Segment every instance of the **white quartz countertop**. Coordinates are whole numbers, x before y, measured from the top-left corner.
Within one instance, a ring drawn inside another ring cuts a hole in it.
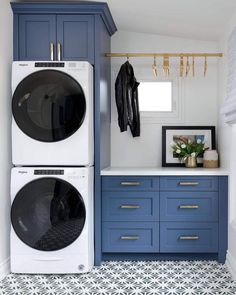
[[[190,175],[197,176],[228,176],[229,172],[227,170],[220,168],[210,169],[212,168],[195,168],[175,167],[171,168],[155,167],[120,167],[108,167],[102,170],[101,171],[101,175],[104,176],[127,176],[129,175],[133,176],[137,175],[144,176],[172,176],[181,175],[192,176]]]

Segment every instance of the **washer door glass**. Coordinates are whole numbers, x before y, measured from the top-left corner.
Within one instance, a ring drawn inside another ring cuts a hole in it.
[[[78,82],[70,76],[62,72],[55,70],[43,70],[34,73],[26,77],[17,87],[13,96],[12,105],[12,110],[14,118],[18,126],[25,134],[34,139],[44,142],[54,142],[62,140],[70,136],[79,129],[84,119],[86,111],[86,102],[84,93],[82,88]]]
[[[62,180],[55,178],[42,178],[31,182],[24,186],[17,194],[12,205],[11,212],[11,217],[12,225],[18,237],[27,245],[35,249],[45,251],[50,251],[62,249],[74,242],[80,235],[84,227],[86,215],[85,206],[82,198],[79,192],[70,184]]]

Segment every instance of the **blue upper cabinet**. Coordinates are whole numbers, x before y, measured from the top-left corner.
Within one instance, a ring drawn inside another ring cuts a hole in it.
[[[56,43],[56,15],[20,15],[19,18],[19,33],[18,31],[19,37],[19,60],[51,60],[55,54],[55,49],[54,47]]]
[[[61,15],[57,17],[57,50],[60,55],[61,50],[61,56],[62,60],[87,60],[93,63],[94,59],[94,17],[87,15]]]
[[[86,2],[81,1],[68,3],[64,2],[46,3],[41,2],[33,3],[25,2],[11,3],[14,15],[14,60],[43,60],[48,61],[52,60],[79,61],[79,60],[88,61],[92,64],[95,64],[95,56],[101,47],[97,41],[102,35],[101,31],[102,26],[96,26],[95,23],[102,21],[109,37],[116,31],[116,27],[106,3]]]

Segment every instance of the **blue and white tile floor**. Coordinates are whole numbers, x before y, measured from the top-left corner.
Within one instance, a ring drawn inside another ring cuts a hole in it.
[[[142,261],[138,262],[104,262],[101,267],[94,267],[91,273],[80,275],[27,275],[9,274],[0,284],[0,295],[93,295],[97,294],[104,295],[188,295],[236,295],[236,282],[233,281],[225,265],[219,264],[214,261],[195,261],[191,262],[183,261],[166,262],[160,261],[145,262]]]

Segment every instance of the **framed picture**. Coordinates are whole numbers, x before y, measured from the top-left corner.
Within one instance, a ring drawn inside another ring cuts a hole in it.
[[[173,152],[171,145],[181,139],[195,141],[199,139],[205,143],[205,147],[211,149],[215,149],[215,126],[163,126],[162,129],[162,167],[180,167],[184,166],[184,163],[181,163],[179,159]],[[203,158],[199,156],[197,160],[198,166],[202,166]]]

